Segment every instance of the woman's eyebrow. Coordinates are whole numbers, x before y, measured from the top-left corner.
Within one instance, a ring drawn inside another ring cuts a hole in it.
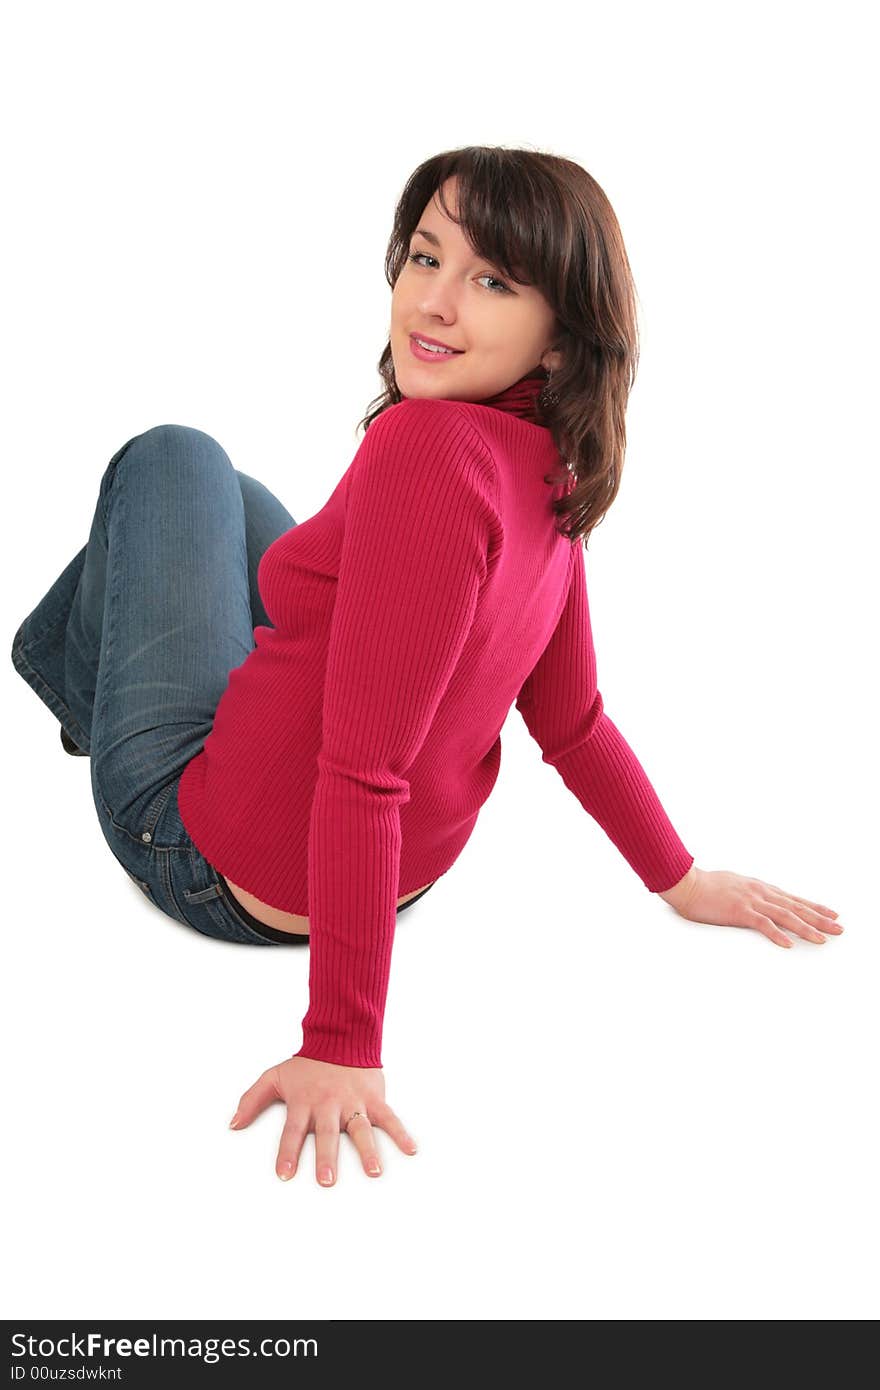
[[[420,235],[437,248],[441,247],[440,238],[434,233],[424,228],[419,227],[413,232],[412,236]],[[498,265],[489,258],[480,256],[475,254],[474,259],[493,266],[498,269]]]

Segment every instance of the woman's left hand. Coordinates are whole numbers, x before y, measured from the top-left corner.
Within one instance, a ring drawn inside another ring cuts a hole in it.
[[[793,943],[780,928],[784,928],[815,944],[824,944],[826,937],[823,933],[840,934],[845,929],[835,921],[838,914],[830,908],[790,893],[766,882],[726,871],[704,871],[692,865],[687,874],[671,888],[659,894],[683,918],[700,923],[756,929],[780,947],[790,947]]]

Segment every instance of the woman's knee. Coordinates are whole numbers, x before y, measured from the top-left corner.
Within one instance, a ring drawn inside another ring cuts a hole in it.
[[[137,437],[138,441],[150,446],[185,455],[193,451],[207,449],[218,450],[228,461],[228,457],[217,440],[205,432],[195,427],[171,423],[167,423],[152,427]]]
[[[186,486],[188,474],[192,485],[207,480],[212,487],[225,472],[231,480],[235,474],[231,462],[220,444],[205,432],[193,427],[170,423],[154,426],[129,440],[114,456],[105,470],[100,489],[100,500],[104,521],[108,524],[110,497],[116,492],[120,473],[126,477],[132,468],[146,487],[154,487],[156,475],[165,473],[167,485],[179,477]]]
[[[171,469],[174,474],[191,471],[195,477],[218,469],[234,476],[235,471],[227,454],[215,438],[195,427],[169,423],[154,426],[135,437],[126,451],[125,460],[150,470]]]

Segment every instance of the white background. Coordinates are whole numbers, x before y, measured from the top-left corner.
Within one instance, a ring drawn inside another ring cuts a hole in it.
[[[175,3],[32,5],[5,14],[0,75],[4,139],[3,303],[4,618],[7,640],[87,538],[102,470],[124,441],[157,423],[191,424],[217,437],[238,468],[263,480],[300,521],[320,508],[354,454],[391,313],[382,267],[394,204],[411,169],[436,151],[470,143],[524,145],[577,159],[601,184],[619,215],[639,294],[643,356],[628,415],[628,452],[620,496],[589,544],[587,572],[604,705],[638,755],[698,866],[755,875],[838,909],[844,935],[784,952],[754,931],[686,923],[643,885],[549,767],[512,709],[498,784],[460,861],[398,925],[383,1049],[388,1099],[421,1145],[410,1158],[379,1132],[385,1175],[370,1180],[344,1135],[336,1188],[317,1186],[311,1135],[292,1183],[274,1176],[282,1107],[237,1134],[226,1129],[241,1092],[299,1046],[308,952],[249,951],[203,938],[155,912],[110,857],[91,802],[88,761],[63,755],[56,721],[8,663],[2,691],[6,804],[4,903],[5,1316],[129,1318],[860,1319],[877,1317],[877,772],[876,116],[867,4],[427,5],[353,8]]]

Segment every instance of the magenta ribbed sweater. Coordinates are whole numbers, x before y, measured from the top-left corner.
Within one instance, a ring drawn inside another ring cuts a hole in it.
[[[177,802],[192,841],[216,869],[265,903],[309,918],[310,998],[299,1055],[350,1066],[382,1067],[381,1045],[398,899],[447,872],[467,842],[499,772],[502,726],[514,702],[549,762],[652,892],[670,888],[693,864],[635,755],[604,710],[598,688],[585,581],[584,547],[559,536],[550,502],[567,484],[544,483],[559,457],[535,401],[543,380],[536,375],[481,403],[410,397],[387,409],[368,427],[352,462],[322,509],[281,536],[264,554],[257,573],[261,597],[273,625],[254,628],[255,648],[229,676],[209,737],[182,774]]]

